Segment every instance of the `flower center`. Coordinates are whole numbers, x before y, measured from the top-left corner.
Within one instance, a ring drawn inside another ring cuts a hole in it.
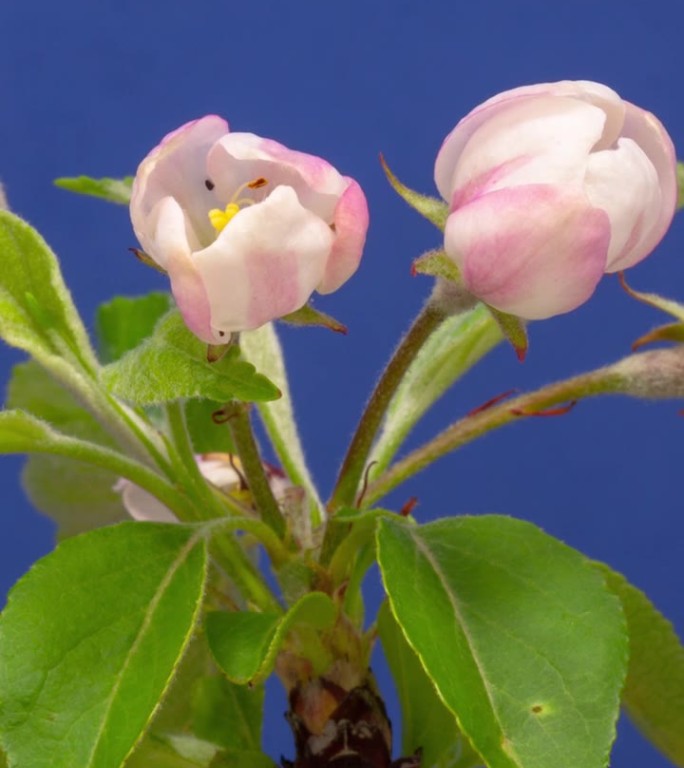
[[[228,224],[237,214],[242,208],[253,204],[257,201],[249,197],[239,197],[246,189],[253,190],[259,189],[268,183],[267,179],[260,177],[243,184],[237,189],[224,209],[213,208],[207,213],[211,224],[218,233],[221,233]]]

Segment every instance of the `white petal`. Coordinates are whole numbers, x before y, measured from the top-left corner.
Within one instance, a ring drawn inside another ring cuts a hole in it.
[[[168,522],[173,523],[178,521],[174,514],[154,496],[128,480],[122,479],[114,486],[115,490],[121,493],[122,502],[128,513],[134,520],[154,522]]]
[[[302,306],[321,282],[332,247],[334,235],[326,223],[301,205],[294,190],[288,187],[278,187],[262,202],[241,210],[221,233],[213,245],[195,254],[195,262],[201,274],[209,299],[212,326],[218,331],[228,332],[254,329],[271,320],[294,311]]]
[[[240,186],[260,177],[266,178],[268,184],[258,191],[245,190],[245,196],[260,200],[279,186],[288,186],[295,190],[301,204],[312,211],[329,224],[333,222],[334,213],[337,202],[347,186],[343,177],[325,161],[317,157],[289,150],[276,142],[247,133],[232,133],[225,136],[212,148],[208,158],[208,171],[217,186],[215,192],[227,203]]]
[[[588,154],[602,135],[606,117],[602,110],[586,102],[564,97],[541,96],[511,104],[478,128],[467,143],[461,155],[454,174],[452,208],[480,194],[507,187],[531,184],[577,184],[583,177]]]
[[[611,272],[631,266],[647,254],[643,252],[643,246],[650,232],[659,219],[662,206],[661,193],[655,168],[642,150],[631,139],[620,139],[616,148],[593,153],[589,159],[585,181],[585,190],[593,205],[606,211],[611,221],[611,237],[607,262],[607,271]]]

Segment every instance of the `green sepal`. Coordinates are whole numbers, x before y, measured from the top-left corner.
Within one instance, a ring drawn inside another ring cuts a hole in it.
[[[312,592],[305,595],[283,615],[266,613],[240,612],[212,612],[206,616],[206,631],[207,641],[217,663],[231,682],[239,684],[254,684],[264,680],[273,669],[277,655],[283,646],[291,629],[296,625],[303,635],[306,628],[318,630],[329,628],[336,619],[337,609],[331,598],[321,592]]]
[[[461,285],[461,276],[457,265],[446,254],[442,249],[437,249],[426,252],[412,262],[412,273],[436,277]]]
[[[684,343],[684,323],[671,323],[656,328],[640,337],[632,343],[632,350],[635,351],[648,344],[662,342]]]
[[[153,292],[143,296],[134,297],[118,296],[101,305],[97,311],[95,324],[102,361],[107,364],[118,360],[127,352],[135,348],[152,334],[157,323],[172,307],[172,301],[169,293]]]
[[[415,210],[442,231],[444,231],[449,213],[449,206],[441,199],[421,194],[404,185],[393,173],[390,169],[382,155],[381,154],[380,159],[383,170],[390,184],[397,194]]]
[[[185,398],[204,398],[219,402],[232,400],[253,401],[274,400],[281,396],[280,390],[241,356],[238,347],[231,347],[221,361],[211,364],[206,361],[206,344],[194,336],[186,327],[179,312],[173,309],[157,323],[152,335],[117,361],[105,367],[102,374],[103,380],[113,393],[122,399],[141,406],[153,405]]]
[[[678,161],[676,168],[677,173],[678,195],[676,210],[678,211],[684,208],[684,163]]]
[[[522,362],[525,360],[529,345],[526,324],[524,320],[516,316],[504,313],[492,307],[487,305],[490,312],[500,329],[505,338],[511,343],[518,359]]]
[[[601,576],[580,554],[529,523],[495,515],[442,520],[422,526],[408,526],[391,517],[378,522],[378,560],[393,615],[446,706],[454,713],[459,727],[490,768],[604,768],[608,762],[627,664],[627,633],[620,603],[608,590]]]
[[[307,304],[294,312],[279,318],[283,322],[287,324],[299,327],[322,327],[346,335],[348,332],[348,328],[331,316],[316,309],[312,306]]]
[[[631,584],[620,574],[601,563],[594,563],[605,578],[609,588],[621,601],[626,618],[630,645],[629,661],[625,686],[622,695],[623,705],[630,718],[648,739],[676,766],[684,766],[684,648],[671,624],[653,605],[645,594]]]
[[[93,178],[83,175],[76,177],[62,177],[54,180],[55,186],[68,191],[105,200],[109,202],[125,205],[130,203],[132,185],[134,180],[134,176],[127,176],[121,179],[107,178]]]
[[[93,531],[67,540],[39,562],[13,588],[0,621],[0,739],[12,764],[43,768],[119,768],[142,735],[170,683],[192,635],[202,601],[207,565],[205,539],[194,527],[131,522]]]
[[[684,305],[653,293],[636,291],[627,284],[624,273],[620,272],[618,276],[622,287],[631,297],[647,305],[662,311],[672,316],[681,323],[684,323]]]

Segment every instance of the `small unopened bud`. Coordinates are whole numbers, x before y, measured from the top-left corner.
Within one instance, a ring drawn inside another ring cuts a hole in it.
[[[624,380],[620,390],[629,395],[647,399],[671,399],[684,398],[684,345],[678,345],[671,348],[654,350],[632,355],[622,360],[610,367],[609,371]]]

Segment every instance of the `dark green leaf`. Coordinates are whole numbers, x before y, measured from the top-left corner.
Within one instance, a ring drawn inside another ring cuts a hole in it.
[[[459,732],[454,716],[441,701],[433,684],[427,675],[415,653],[404,638],[402,631],[385,602],[379,611],[377,627],[382,646],[396,686],[402,711],[402,755],[414,754],[418,749],[422,749],[422,763],[427,767],[446,768],[458,763],[466,752],[474,757],[471,750]]]
[[[684,649],[672,625],[653,605],[644,593],[628,583],[624,577],[602,564],[596,564],[606,579],[609,588],[620,598],[627,620],[630,648],[628,672],[623,695],[623,705],[631,718],[648,739],[665,754],[674,765],[684,766]]]
[[[135,348],[152,333],[159,319],[168,312],[172,305],[171,297],[168,293],[154,292],[147,295],[138,297],[116,297],[98,308],[96,319],[96,326],[103,362],[109,363],[119,359],[127,352]]]
[[[14,588],[0,622],[0,738],[12,762],[36,768],[119,768],[145,729],[167,687],[190,639],[200,606],[206,573],[205,541],[190,527],[132,522],[93,531],[63,542],[54,552],[38,562]]]
[[[27,352],[35,357],[44,365],[62,376],[67,376],[68,363],[74,363],[88,371],[95,371],[96,361],[84,327],[63,280],[56,257],[37,232],[26,223],[9,212],[0,210],[0,252],[2,256],[2,269],[0,281],[0,335],[6,342]]]
[[[103,370],[103,379],[115,395],[136,405],[153,405],[184,398],[204,398],[220,402],[236,399],[246,401],[274,400],[280,396],[278,388],[241,357],[238,347],[232,347],[220,361],[212,364],[206,361],[207,345],[199,340],[186,328],[180,315],[176,310],[172,310],[157,325],[151,337]]]
[[[78,177],[64,177],[56,179],[53,183],[58,187],[76,193],[99,198],[111,202],[126,205],[130,202],[132,184],[135,177],[127,176],[122,179],[104,178],[97,179],[83,175]]]
[[[418,193],[401,183],[389,168],[381,155],[381,164],[388,180],[393,188],[408,204],[442,231],[444,230],[449,212],[449,207],[443,200]]]
[[[455,714],[460,728],[490,768],[604,768],[607,764],[619,709],[619,697],[627,666],[627,638],[621,606],[589,563],[577,552],[525,522],[497,515],[443,520],[420,527],[410,527],[386,518],[378,523],[378,558],[393,614],[447,707]]]
[[[336,607],[330,597],[320,592],[311,592],[303,597],[283,615],[245,612],[216,612],[208,614],[206,620],[206,632],[209,645],[216,661],[229,679],[238,684],[255,683],[263,680],[271,673],[277,655],[292,627],[302,625],[320,629],[329,627],[336,618]]]
[[[24,487],[31,501],[36,508],[53,519],[58,525],[58,536],[61,538],[125,519],[126,515],[119,496],[113,489],[119,477],[98,467],[61,456],[40,454],[30,456],[24,468],[22,478]],[[6,407],[20,409],[46,421],[66,434],[109,447],[114,445],[109,436],[94,418],[76,402],[72,395],[34,361],[15,365],[8,388]]]
[[[219,452],[226,453],[236,453],[228,425],[215,422],[212,417],[214,413],[220,411],[224,404],[204,399],[192,399],[185,402],[185,413],[187,426],[191,439],[194,451],[199,454]]]

